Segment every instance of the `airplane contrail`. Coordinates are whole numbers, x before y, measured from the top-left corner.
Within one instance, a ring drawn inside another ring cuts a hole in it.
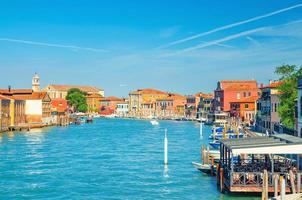
[[[0,38],[0,41],[4,41],[11,42],[19,43],[31,45],[45,46],[50,47],[65,48],[73,50],[82,50],[98,52],[108,52],[108,50],[103,49],[91,48],[87,47],[83,47],[72,45],[52,44],[54,43],[37,42],[33,41],[23,40],[8,38]]]
[[[175,53],[168,54],[165,56],[171,56],[187,52],[203,48],[219,44],[219,43],[224,42],[238,38],[244,36],[267,29],[269,27],[260,27],[262,28],[258,28],[242,32],[225,37],[220,39],[211,41],[206,43],[204,43],[188,48],[184,49],[180,51],[175,52]]]
[[[224,30],[238,26],[249,23],[255,21],[272,16],[288,11],[297,8],[302,7],[302,4],[296,4],[296,5],[285,8],[272,12],[262,15],[258,16],[245,20],[234,23],[216,28],[208,31],[207,32],[203,32],[186,38],[178,40],[162,46],[158,47],[160,49],[165,48],[186,42],[204,36]]]

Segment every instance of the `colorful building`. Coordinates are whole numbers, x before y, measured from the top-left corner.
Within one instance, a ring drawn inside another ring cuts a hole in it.
[[[54,124],[61,125],[66,125],[68,122],[68,104],[67,100],[63,99],[52,99],[51,102],[51,113],[52,119]]]
[[[217,83],[217,87],[214,93],[214,107],[215,111],[229,112],[230,110],[230,102],[234,102],[248,97],[253,97],[258,96],[259,90],[257,83],[255,80],[222,80]]]
[[[257,130],[261,132],[267,132],[265,131],[273,132],[275,126],[279,126],[280,124],[280,118],[277,111],[280,104],[280,101],[278,95],[279,94],[278,87],[283,83],[279,81],[275,82],[271,81],[268,85],[260,87],[261,93],[260,99],[258,100],[257,105],[257,109],[256,126]]]
[[[234,117],[234,118],[239,120],[240,121],[250,125],[253,125],[255,121],[256,109],[256,103],[258,99],[258,96],[250,96],[252,97],[247,97],[230,103],[231,110],[230,111],[230,117]]]
[[[203,93],[199,93],[198,98],[199,96],[199,103],[197,109],[197,118],[201,120],[202,121],[212,123],[214,119],[213,112],[213,105],[214,95],[210,93],[209,94]]]
[[[100,99],[100,114],[105,116],[110,115],[115,115],[117,106],[117,104],[121,103],[125,103],[124,99],[118,98],[119,97],[110,96],[109,97],[105,97]]]
[[[100,109],[101,105],[100,104],[100,99],[101,101],[103,97],[98,94],[89,94],[91,95],[86,95],[86,99],[88,108],[88,112],[91,113],[98,113]]]
[[[129,109],[129,107],[128,100],[125,100],[125,102],[121,102],[116,104],[116,109],[115,114],[119,117],[128,117]]]
[[[153,89],[140,89],[129,93],[129,115],[133,117],[148,118],[150,118],[155,117],[156,113],[155,112],[155,105],[157,100],[162,99],[168,97],[168,93],[161,91]]]
[[[169,119],[181,118],[185,117],[185,106],[187,102],[187,100],[186,96],[185,96],[178,94],[169,93],[167,97],[157,99],[155,105],[155,116],[160,118]]]
[[[25,101],[21,100],[16,100],[12,98],[14,97],[10,97],[3,95],[0,94],[0,132],[3,131],[7,131],[11,127],[17,126],[25,123]]]
[[[51,99],[58,99],[56,98],[62,99],[66,99],[67,94],[70,89],[76,88],[86,93],[88,95],[86,96],[93,95],[98,95],[102,97],[104,97],[104,90],[101,89],[96,87],[90,86],[71,85],[54,85],[52,84],[47,86],[42,90],[46,92],[47,92]]]

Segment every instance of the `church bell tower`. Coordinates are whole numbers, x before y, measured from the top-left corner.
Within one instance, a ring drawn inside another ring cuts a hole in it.
[[[40,79],[38,74],[36,72],[32,79],[32,89],[34,92],[38,92],[40,89]]]

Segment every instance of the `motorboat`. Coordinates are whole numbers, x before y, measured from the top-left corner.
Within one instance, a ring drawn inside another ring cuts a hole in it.
[[[210,164],[203,164],[195,162],[192,162],[192,165],[198,170],[202,172],[208,174],[212,174],[213,176],[216,172],[216,167],[215,167]]]
[[[211,142],[209,142],[209,145],[215,149],[218,149],[220,146],[220,141],[218,140],[214,140]]]
[[[159,125],[159,122],[156,120],[154,119],[149,122],[154,126]]]

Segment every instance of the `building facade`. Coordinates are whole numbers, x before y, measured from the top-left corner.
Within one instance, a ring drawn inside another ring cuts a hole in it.
[[[258,131],[263,132],[269,131],[269,132],[273,133],[275,124],[277,126],[281,125],[280,124],[280,120],[281,120],[278,114],[278,108],[280,104],[280,101],[278,95],[279,94],[278,87],[283,83],[279,81],[274,82],[270,81],[271,82],[267,85],[260,88],[261,92],[261,94],[260,98],[257,103],[257,112],[256,123],[256,127]]]
[[[222,80],[217,83],[217,87],[214,93],[214,107],[215,111],[229,112],[230,110],[230,102],[234,102],[243,99],[243,98],[252,97],[258,96],[259,90],[257,83],[255,80]]]
[[[162,99],[168,97],[168,93],[161,91],[153,89],[138,89],[140,90],[133,91],[129,93],[129,115],[132,117],[146,118],[150,118],[155,117],[156,114],[155,109],[155,105],[157,100]]]
[[[62,99],[66,99],[67,94],[70,89],[76,88],[84,92],[89,96],[90,95],[98,95],[102,97],[104,97],[104,90],[100,89],[96,87],[88,86],[70,85],[48,85],[42,90],[46,92],[47,92],[51,99],[58,99],[56,98]]]
[[[213,106],[214,96],[215,95],[211,94],[200,93],[199,96],[199,103],[197,109],[197,118],[201,120],[202,121],[210,123],[214,121],[213,110],[214,112]]]
[[[117,106],[117,104],[121,103],[125,103],[124,99],[119,98],[117,97],[112,96],[108,97],[105,97],[100,99],[100,108],[99,113],[102,115],[106,116],[111,115],[115,115]]]
[[[172,119],[181,118],[185,117],[185,108],[187,101],[187,97],[182,95],[178,94],[169,93],[167,97],[163,98],[157,99],[155,105],[155,116],[159,118],[168,119]]]
[[[231,102],[230,105],[231,110],[230,111],[230,117],[232,117],[236,119],[234,120],[250,125],[254,125],[255,120],[256,116],[256,103],[258,99],[258,97],[248,97],[240,100],[239,101]]]

